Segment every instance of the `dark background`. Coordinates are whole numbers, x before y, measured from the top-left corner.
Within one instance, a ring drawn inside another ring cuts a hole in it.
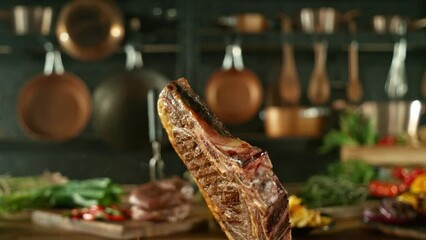
[[[426,1],[416,0],[394,0],[334,1],[322,0],[287,1],[269,0],[261,1],[249,0],[220,1],[184,0],[175,1],[167,0],[125,0],[117,2],[125,17],[136,16],[141,17],[141,42],[144,47],[144,58],[145,66],[158,70],[171,79],[186,77],[197,92],[203,97],[205,84],[211,74],[221,66],[225,46],[231,33],[216,26],[216,17],[243,12],[260,12],[269,18],[269,30],[261,34],[242,34],[242,46],[245,65],[259,76],[265,89],[276,82],[281,62],[280,42],[285,38],[279,33],[278,16],[283,13],[296,18],[301,7],[335,7],[343,12],[357,7],[363,14],[357,18],[358,30],[356,37],[360,42],[359,65],[359,76],[364,87],[366,101],[383,101],[387,99],[383,89],[392,56],[392,50],[396,37],[389,34],[378,35],[371,31],[370,19],[375,14],[398,14],[414,19],[426,16]],[[0,27],[0,102],[0,174],[8,174],[17,176],[39,174],[45,170],[58,171],[71,178],[79,179],[106,176],[120,183],[140,183],[148,180],[148,162],[151,156],[150,145],[139,151],[125,151],[106,145],[97,137],[90,123],[80,137],[64,143],[46,143],[29,139],[17,123],[16,102],[19,90],[33,75],[42,71],[44,62],[44,53],[38,36],[13,36],[6,21],[2,21]],[[228,126],[232,133],[254,145],[260,146],[269,152],[276,173],[284,182],[299,182],[314,174],[322,171],[326,164],[338,160],[338,151],[325,155],[319,155],[317,151],[322,139],[294,138],[269,139],[265,136],[261,117],[255,117],[249,122],[235,126]],[[324,36],[314,36],[300,33],[300,29],[295,29],[295,33],[290,39],[295,45],[296,62],[300,79],[305,90],[313,65],[312,40],[325,38],[329,43],[327,66],[332,92],[330,103],[334,100],[343,98],[347,79],[347,45],[352,38],[343,24],[335,34]],[[121,51],[106,59],[94,62],[81,62],[63,54],[65,69],[81,77],[92,91],[102,82],[124,71],[125,56]],[[419,88],[422,75],[426,65],[426,34],[425,29],[407,33],[408,49],[406,64],[409,89],[406,100],[421,99]],[[0,1],[0,9],[6,10],[16,5],[32,5],[53,6],[55,17],[67,1],[44,0],[40,1]],[[185,168],[169,145],[163,148],[167,174],[182,174]],[[177,10],[176,17],[167,16],[167,12]],[[301,103],[308,105],[305,92]],[[159,8],[163,14],[155,15]],[[48,38],[55,40],[53,32]]]

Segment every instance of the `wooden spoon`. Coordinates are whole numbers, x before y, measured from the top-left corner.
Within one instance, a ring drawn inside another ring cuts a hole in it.
[[[300,99],[301,93],[301,89],[298,76],[294,58],[293,47],[290,43],[286,41],[282,46],[283,50],[283,54],[282,67],[279,82],[279,90],[280,96],[283,102],[287,104],[292,104],[297,105]],[[285,16],[282,19],[282,28],[283,32],[287,33],[291,33],[291,19]]]
[[[326,53],[327,47],[325,43],[321,42],[319,43],[315,43],[314,47],[315,53],[315,66],[313,71],[311,77],[310,81],[308,85],[307,95],[310,102],[315,105],[319,105],[324,104],[329,100],[330,94],[330,90],[329,81],[326,70]]]
[[[359,80],[358,72],[358,45],[357,41],[353,40],[349,45],[348,54],[349,69],[348,78],[348,82],[346,92],[347,97],[350,103],[359,103],[363,97],[363,90],[361,84]],[[348,29],[350,33],[354,35],[357,27],[355,21],[348,19]]]
[[[352,103],[359,103],[361,100],[363,96],[363,91],[358,75],[358,44],[355,40],[350,43],[349,50],[349,75],[347,87],[346,92],[348,100]]]
[[[421,87],[421,93],[423,98],[426,99],[426,71],[425,69],[423,76]]]

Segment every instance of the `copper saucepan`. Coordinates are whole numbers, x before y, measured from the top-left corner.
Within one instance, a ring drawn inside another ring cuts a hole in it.
[[[264,122],[265,132],[268,137],[276,138],[283,137],[319,137],[323,134],[324,128],[329,112],[328,108],[320,107],[289,106],[285,107],[277,106],[267,106],[264,111]]]
[[[61,46],[64,51],[71,56],[79,60],[88,61],[98,60],[106,57],[114,53],[119,47],[125,33],[125,29],[122,16],[119,8],[109,1],[105,0],[73,0],[62,8],[58,17],[56,29],[56,35]]]
[[[262,103],[263,89],[261,82],[254,72],[244,67],[241,51],[241,48],[239,44],[232,44],[227,46],[222,68],[214,72],[208,81],[205,90],[206,102],[211,109],[223,122],[231,124],[238,124],[243,123],[251,119],[258,111]]]
[[[56,141],[64,141],[75,137],[83,131],[89,121],[92,109],[90,92],[85,83],[77,76],[64,70],[61,58],[59,51],[48,50],[46,54],[46,60],[43,74],[39,74],[30,79],[21,90],[18,99],[18,107],[17,112],[20,125],[25,132],[32,138],[37,140]]]

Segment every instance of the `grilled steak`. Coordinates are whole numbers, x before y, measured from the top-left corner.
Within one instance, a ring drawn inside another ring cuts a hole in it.
[[[177,222],[186,219],[190,215],[191,211],[191,203],[181,204],[176,206],[163,209],[151,210],[147,210],[135,205],[131,207],[131,211],[132,219],[142,221],[162,221]]]
[[[170,178],[149,182],[141,185],[133,189],[130,193],[128,201],[131,205],[131,215],[133,219],[144,221],[167,221],[174,222],[182,220],[188,217],[191,211],[191,204],[194,194],[194,190],[189,182],[181,178],[175,176]]]
[[[289,221],[288,194],[272,170],[272,165],[267,153],[259,148],[233,136],[206,106],[199,96],[195,94],[185,79],[181,78],[168,84],[161,93],[158,102],[158,111],[163,125],[175,150],[194,178],[210,210],[229,239],[240,240],[283,240],[291,239],[291,229]]]
[[[173,177],[143,184],[137,187],[132,190],[129,196],[129,203],[138,207],[144,210],[159,210],[177,206],[178,205],[185,204],[191,201],[194,195],[194,190],[190,183],[176,176]]]

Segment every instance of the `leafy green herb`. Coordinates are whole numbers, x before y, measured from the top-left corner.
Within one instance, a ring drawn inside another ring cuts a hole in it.
[[[46,186],[37,188],[30,190],[23,190],[7,195],[0,196],[0,215],[6,213],[16,212],[27,209],[36,208],[46,208],[50,207],[57,208],[87,207],[95,204],[104,205],[108,205],[118,203],[120,196],[123,192],[122,188],[113,182],[108,178],[97,178],[93,179],[79,181],[75,180],[59,185]]]
[[[301,196],[304,200],[306,205],[313,208],[320,207],[355,204],[364,201],[369,195],[367,184],[376,177],[376,169],[371,165],[359,160],[351,160],[346,162],[337,162],[328,165],[325,174],[312,176],[308,180],[305,184],[302,190]]]
[[[371,119],[364,115],[360,112],[353,109],[348,109],[340,114],[339,119],[339,130],[334,129],[324,135],[323,144],[320,149],[320,153],[327,153],[336,148],[342,146],[374,145],[376,143],[377,135],[377,131]]]
[[[326,175],[334,177],[334,178],[347,180],[355,184],[367,184],[376,177],[377,173],[376,168],[369,164],[363,161],[359,160],[349,160],[351,161],[333,163],[328,165]]]
[[[365,186],[361,186],[351,182],[345,179],[341,179],[337,180],[336,178],[329,176],[319,176],[314,176],[309,179],[306,184],[301,195],[305,202],[307,206],[312,208],[321,207],[343,205],[349,205],[353,204],[358,203],[366,199],[368,195],[368,188]]]

